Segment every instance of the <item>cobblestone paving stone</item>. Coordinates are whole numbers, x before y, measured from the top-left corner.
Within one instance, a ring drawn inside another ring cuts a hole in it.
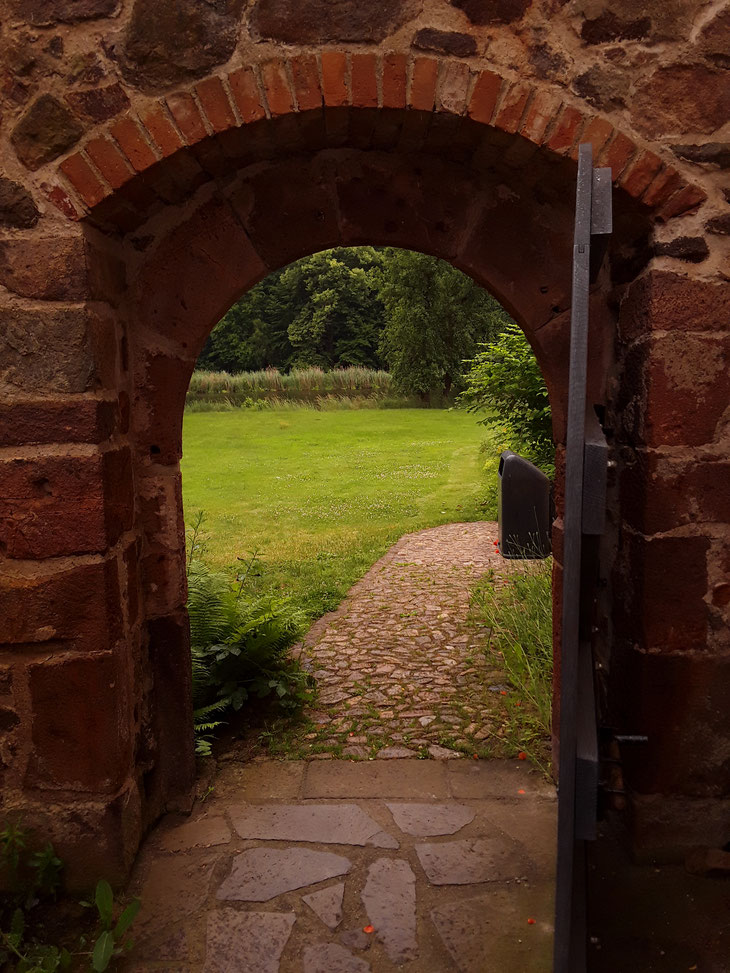
[[[197,804],[190,818],[170,815],[153,831],[143,848],[128,892],[140,896],[143,904],[133,955],[125,962],[122,973],[412,973],[549,973],[551,952],[556,803],[554,789],[522,761],[429,761],[407,759],[393,762],[262,762],[222,766],[205,801]],[[395,839],[398,847],[385,849],[362,843],[367,820]],[[313,821],[304,841],[280,836],[281,822]],[[239,822],[256,820],[256,839]],[[321,829],[337,836],[337,843],[323,841]]]
[[[300,647],[302,659],[315,676],[319,691],[317,709],[307,714],[311,722],[294,747],[294,755],[320,759],[336,757],[394,759],[416,756],[446,759],[463,754],[486,756],[498,749],[504,734],[504,704],[500,697],[503,675],[484,659],[484,631],[469,615],[470,594],[476,580],[494,571],[494,583],[521,567],[520,562],[506,561],[496,552],[497,525],[492,522],[448,524],[404,536],[355,584],[340,607],[314,624]]]

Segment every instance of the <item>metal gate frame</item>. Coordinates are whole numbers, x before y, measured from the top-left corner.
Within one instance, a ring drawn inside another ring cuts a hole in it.
[[[591,634],[598,567],[598,538],[604,532],[606,495],[607,443],[593,407],[587,401],[587,380],[590,283],[596,279],[612,228],[611,168],[593,168],[591,144],[579,146],[573,257],[569,384],[565,466],[561,668],[558,797],[558,846],[555,913],[554,973],[585,973],[587,960],[585,841],[595,839],[596,829],[599,764]]]

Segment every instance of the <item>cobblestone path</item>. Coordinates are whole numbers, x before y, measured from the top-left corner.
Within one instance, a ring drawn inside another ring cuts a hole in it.
[[[484,659],[484,632],[469,616],[470,593],[476,580],[492,570],[498,576],[520,569],[519,562],[506,561],[496,552],[497,524],[492,522],[448,524],[404,536],[353,587],[340,607],[315,623],[302,644],[302,657],[315,676],[320,690],[316,711],[308,714],[311,721],[299,742],[298,755],[321,759],[336,756],[383,759],[414,756],[444,758],[476,753],[485,757],[499,751],[505,714],[503,675]]]

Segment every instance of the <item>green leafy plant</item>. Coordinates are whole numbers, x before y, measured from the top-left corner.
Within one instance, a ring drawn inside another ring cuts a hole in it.
[[[141,904],[139,899],[133,899],[114,922],[115,907],[113,891],[107,880],[100,880],[96,887],[94,901],[98,916],[99,929],[91,953],[92,970],[96,973],[102,973],[108,969],[113,959],[122,956],[132,948],[134,942],[127,937],[128,930],[140,910]]]
[[[188,574],[188,612],[190,617],[196,750],[201,756],[210,754],[213,735],[222,722],[214,717],[240,709],[250,697],[262,698],[273,697],[280,709],[287,713],[297,712],[312,695],[312,680],[297,661],[290,656],[289,650],[303,629],[303,617],[284,600],[268,597],[251,598],[245,591],[246,580],[254,569],[256,558],[254,554],[246,564],[246,571],[233,584],[225,575],[213,572],[200,562],[192,561]]]
[[[471,412],[486,412],[485,416],[478,421],[500,434],[514,450],[522,453],[538,465],[550,476],[554,473],[554,447],[552,439],[552,423],[548,392],[536,358],[524,334],[516,324],[510,322],[496,340],[480,346],[482,350],[469,362],[470,368],[466,376],[466,387],[459,400]]]
[[[88,960],[92,971],[106,971],[114,959],[129,951],[132,945],[127,933],[140,908],[140,900],[134,899],[114,922],[115,906],[113,893],[107,880],[99,881],[95,891],[94,904],[99,918],[91,949],[85,937],[80,938],[78,951],[71,953],[67,948],[39,941],[37,922],[41,918],[34,910],[38,905],[48,907],[49,899],[55,899],[60,888],[62,864],[50,842],[31,852],[32,833],[17,822],[6,821],[0,833],[0,864],[10,891],[0,897],[0,966],[6,965],[17,973],[62,973],[72,968],[74,956]]]

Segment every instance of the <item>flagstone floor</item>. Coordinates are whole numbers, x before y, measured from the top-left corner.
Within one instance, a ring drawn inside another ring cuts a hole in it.
[[[149,837],[138,860],[130,891],[140,896],[144,907],[135,925],[136,946],[126,973],[385,973],[400,970],[416,973],[548,973],[551,969],[552,912],[556,808],[554,789],[523,761],[423,760],[408,758],[388,761],[273,761],[226,765],[217,776],[211,795],[187,818],[168,816]]]

